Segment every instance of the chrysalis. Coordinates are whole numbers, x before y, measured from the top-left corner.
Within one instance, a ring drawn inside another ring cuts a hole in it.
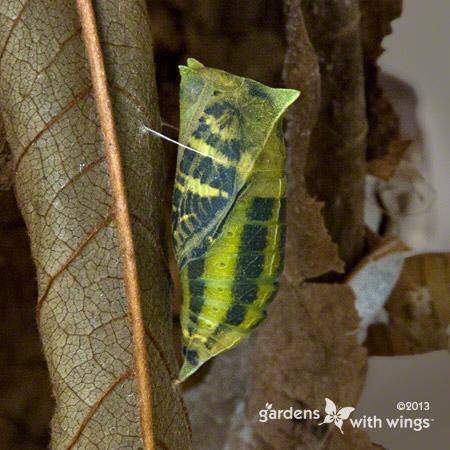
[[[265,316],[266,308],[276,293],[284,257],[285,215],[285,150],[282,131],[282,115],[299,94],[296,90],[270,88],[252,80],[232,75],[222,71],[205,67],[196,60],[188,59],[188,66],[181,66],[180,119],[180,141],[195,150],[179,148],[173,203],[173,232],[175,252],[179,269],[183,295],[181,318],[184,360],[179,379],[184,380],[210,358],[238,344]]]

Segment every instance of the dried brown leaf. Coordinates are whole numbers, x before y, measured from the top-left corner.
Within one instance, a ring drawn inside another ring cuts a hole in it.
[[[379,83],[379,68],[376,62],[384,50],[381,45],[384,37],[392,33],[391,22],[400,16],[402,8],[402,0],[360,0],[361,18],[361,36],[364,54],[364,65],[367,112],[369,127],[367,139],[367,156],[369,160],[382,158],[389,150],[391,142],[399,139],[399,120],[390,102],[386,97]]]
[[[30,235],[32,251],[37,270],[39,292],[38,309],[39,327],[52,381],[56,404],[52,435],[52,448],[189,448],[188,428],[180,393],[172,386],[176,365],[171,343],[170,308],[166,266],[162,249],[162,207],[164,167],[159,141],[141,133],[143,123],[156,127],[158,115],[150,32],[146,6],[144,0],[120,1],[96,1],[95,6],[106,69],[121,160],[111,158],[111,136],[103,123],[101,129],[75,3],[65,0],[36,2],[16,0],[0,3],[0,15],[3,25],[0,31],[0,91],[2,115],[15,166],[18,201]],[[148,430],[150,408],[153,412],[154,447]],[[148,398],[148,380],[143,372],[148,367],[153,399]],[[123,180],[117,173],[123,170]]]
[[[305,283],[301,286],[282,286],[278,300],[270,308],[268,317],[258,333],[253,354],[252,382],[250,389],[247,414],[253,430],[271,448],[293,449],[303,445],[307,448],[333,448],[325,445],[334,429],[325,425],[319,426],[317,420],[294,421],[279,420],[262,423],[258,421],[258,411],[265,408],[266,401],[272,403],[275,409],[318,409],[323,411],[325,396],[342,405],[355,405],[363,385],[366,371],[366,351],[357,344],[355,332],[359,321],[354,305],[354,298],[351,288],[345,285],[338,285]]]
[[[403,0],[359,0],[359,4],[361,12],[361,34],[365,57],[369,59],[374,64],[384,51],[382,44],[383,39],[392,32],[392,26],[391,22],[400,16],[402,11],[402,6]]]
[[[218,356],[211,361],[210,368],[207,373],[200,382],[186,390],[185,395],[186,404],[189,410],[193,433],[193,447],[197,450],[228,449],[244,450],[240,447],[235,448],[233,441],[237,434],[237,429],[242,425],[244,417],[244,402],[250,370],[249,360],[251,346],[248,340],[237,347]]]
[[[350,267],[359,259],[363,252],[364,234],[363,212],[364,196],[366,139],[367,127],[365,107],[363,61],[360,33],[360,12],[357,0],[339,0],[331,3],[325,0],[303,0],[301,4],[307,31],[317,55],[320,67],[321,83],[321,104],[319,118],[312,132],[306,167],[306,180],[308,191],[326,204],[323,210],[325,222],[334,242],[338,244],[340,258]]]
[[[411,145],[411,140],[393,140],[389,145],[386,154],[379,159],[373,159],[368,162],[367,169],[368,173],[376,177],[386,181],[392,178],[399,164],[403,158],[407,149]]]
[[[286,138],[288,146],[288,193],[286,263],[285,275],[292,282],[300,282],[304,279],[316,277],[330,271],[342,272],[343,264],[338,255],[336,245],[332,242],[324,223],[321,213],[324,204],[315,201],[307,193],[305,188],[304,171],[309,148],[311,131],[317,120],[320,107],[320,74],[316,55],[308,37],[302,16],[300,0],[286,1],[287,33],[288,48],[285,60],[284,73],[284,80],[287,87],[301,90],[301,97],[288,112],[288,121]]]
[[[389,316],[389,323],[385,325],[379,325],[369,330],[369,337],[367,343],[370,353],[376,355],[403,355],[421,353],[437,350],[448,349],[448,329],[450,322],[450,254],[441,253],[416,255],[406,259],[403,271],[395,288],[386,305]]]
[[[343,436],[339,431],[335,431],[332,436],[329,442],[328,447],[329,449],[336,450],[385,450],[382,446],[371,442],[367,434],[361,430],[357,430],[347,427]]]

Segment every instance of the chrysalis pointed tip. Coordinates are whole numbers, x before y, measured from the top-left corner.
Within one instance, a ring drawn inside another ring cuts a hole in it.
[[[197,60],[195,58],[189,57],[187,60],[187,66],[191,69],[195,69],[193,70],[204,68],[205,66]]]
[[[284,91],[285,95],[285,97],[289,103],[289,105],[295,102],[301,95],[301,91],[294,89],[281,89]]]
[[[205,66],[197,60],[196,59],[189,57],[191,58],[187,58],[187,65],[179,65],[178,67],[182,76],[185,73],[194,71],[200,69],[204,68]]]
[[[178,377],[178,383],[181,383],[185,381],[192,375],[203,365],[204,361],[200,361],[195,365],[193,365],[186,360],[184,360],[183,364],[180,370]]]

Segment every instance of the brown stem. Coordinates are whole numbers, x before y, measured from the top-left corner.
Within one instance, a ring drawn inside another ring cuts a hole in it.
[[[108,85],[102,50],[99,38],[94,10],[91,0],[77,0],[77,4],[88,61],[90,66],[92,81],[99,118],[104,140],[104,150],[107,159],[120,248],[125,289],[129,307],[133,336],[133,342],[136,376],[139,394],[141,426],[142,436],[145,450],[151,450],[155,448],[154,444],[152,410],[152,398],[144,324],[141,305],[140,292],[129,210],[127,201],[121,157]]]

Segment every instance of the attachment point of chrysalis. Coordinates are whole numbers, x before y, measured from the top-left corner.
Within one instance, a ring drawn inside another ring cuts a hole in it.
[[[185,359],[178,375],[178,379],[179,379],[181,384],[183,382],[199,369],[206,361],[206,360],[202,361],[198,361],[196,364],[192,364],[188,361],[186,360]]]
[[[182,382],[183,381],[178,378],[174,380],[173,379],[172,383],[174,387],[178,387]]]
[[[150,133],[162,139],[164,139],[179,146],[183,148],[194,152],[203,156],[204,157],[210,158],[218,162],[222,163],[224,162],[219,159],[214,157],[214,156],[206,154],[198,150],[186,145],[179,142],[145,125],[141,125],[141,129],[142,133]]]

